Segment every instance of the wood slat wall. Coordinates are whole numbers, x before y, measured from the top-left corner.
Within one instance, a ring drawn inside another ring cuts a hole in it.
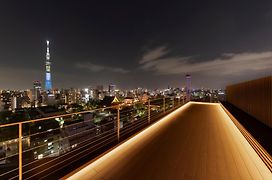
[[[254,117],[263,123],[270,127],[272,127],[272,76],[271,76],[259,79],[241,83],[233,85],[227,86],[226,90],[227,94],[227,101],[246,112]]]

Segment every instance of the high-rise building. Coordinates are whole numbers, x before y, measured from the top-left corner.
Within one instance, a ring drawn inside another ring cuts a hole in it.
[[[191,75],[187,74],[186,77],[186,100],[189,101],[190,101],[191,97]]]
[[[4,110],[4,104],[0,99],[0,112]]]
[[[13,95],[12,92],[8,91],[2,91],[0,98],[1,102],[2,100],[3,105],[3,109],[6,110],[10,110],[11,108],[11,100]]]
[[[109,87],[108,91],[110,96],[114,96],[115,95],[116,85],[110,84]]]
[[[13,96],[11,100],[11,107],[12,111],[16,111],[15,110],[17,107],[17,101],[16,96]]]
[[[33,84],[33,93],[34,105],[35,107],[39,106],[39,103],[41,103],[41,82],[39,81],[34,81]]]
[[[45,90],[48,92],[50,92],[52,89],[51,71],[51,67],[50,54],[49,46],[49,42],[47,39],[46,43],[47,47],[46,54],[46,63],[45,61],[46,69],[45,84]]]

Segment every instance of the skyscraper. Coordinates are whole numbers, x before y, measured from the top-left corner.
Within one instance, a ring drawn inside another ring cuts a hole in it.
[[[110,96],[114,96],[115,95],[116,85],[112,84],[110,84],[109,87],[108,91]]]
[[[33,84],[33,92],[34,106],[37,107],[40,102],[41,104],[41,82],[39,81],[34,81]]]
[[[17,100],[16,96],[13,96],[11,100],[11,108],[13,112],[14,112],[17,107]]]
[[[189,101],[190,101],[191,97],[191,75],[187,74],[186,77],[186,100]]]
[[[45,61],[46,69],[45,84],[45,90],[49,92],[52,90],[51,72],[51,66],[50,55],[49,46],[49,42],[47,39],[46,43],[47,47],[46,54],[46,63]]]

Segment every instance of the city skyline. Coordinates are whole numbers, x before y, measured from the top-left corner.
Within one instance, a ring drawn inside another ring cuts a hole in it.
[[[52,44],[51,52],[54,62],[52,66],[53,75],[53,88],[64,88],[75,87],[82,88],[90,86],[115,84],[119,87],[125,89],[140,87],[152,89],[159,88],[185,86],[186,82],[184,77],[188,72],[192,77],[192,87],[220,88],[224,89],[226,85],[271,75],[272,61],[272,38],[270,34],[272,27],[272,15],[271,2],[267,1],[261,4],[239,1],[234,5],[228,1],[217,3],[183,3],[178,1],[171,3],[160,3],[156,1],[143,3],[139,2],[131,4],[127,2],[91,3],[75,3],[71,1],[59,2],[47,1],[43,4],[35,2],[27,4],[19,1],[15,3],[2,3],[0,10],[0,21],[2,22],[0,52],[0,89],[28,89],[32,87],[32,82],[38,80],[44,84],[44,56],[46,48],[44,42],[48,39]]]
[[[272,179],[272,13],[272,0],[234,0],[206,0],[185,1],[177,0],[169,1],[147,0],[128,1],[122,0],[108,1],[40,0],[14,1],[2,1],[0,8],[0,175],[1,179],[128,179],[132,180],[145,179]]]

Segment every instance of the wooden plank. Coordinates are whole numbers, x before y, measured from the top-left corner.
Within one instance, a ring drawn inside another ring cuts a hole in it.
[[[79,172],[70,177],[70,179],[90,179],[94,178],[115,179],[212,179],[261,179],[263,177],[272,179],[272,175],[260,158],[224,111],[219,104],[195,103],[190,103],[186,106],[175,111],[173,115],[160,121],[131,139],[111,151],[93,163],[80,170]],[[88,174],[90,170],[94,176]]]

